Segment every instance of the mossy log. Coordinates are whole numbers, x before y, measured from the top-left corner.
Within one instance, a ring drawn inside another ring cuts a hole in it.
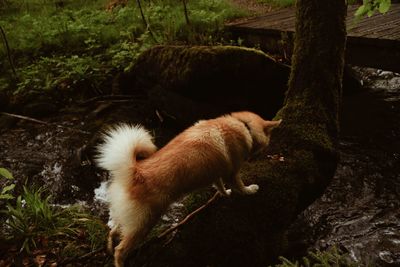
[[[266,54],[258,50],[229,46],[157,46],[146,51],[141,55],[131,71],[121,76],[117,81],[119,92],[128,94],[136,90],[145,90],[156,107],[180,121],[188,124],[200,118],[213,117],[230,111],[250,109],[267,117],[272,117],[282,105],[290,71],[289,67],[277,62]]]
[[[313,201],[321,195],[334,174],[338,158],[336,150],[338,127],[338,107],[340,101],[345,39],[345,1],[298,0],[297,5],[297,15],[295,47],[292,70],[286,99],[283,107],[276,115],[284,121],[273,133],[269,149],[245,165],[241,173],[247,183],[254,182],[260,185],[260,190],[256,195],[242,196],[233,195],[228,198],[221,198],[173,233],[161,239],[153,238],[132,254],[127,263],[128,266],[266,266],[285,250],[286,242],[286,230],[297,215]],[[164,70],[166,82],[170,76],[180,76],[175,70]],[[196,194],[212,194],[211,191]],[[264,84],[264,88],[268,88],[268,84]]]

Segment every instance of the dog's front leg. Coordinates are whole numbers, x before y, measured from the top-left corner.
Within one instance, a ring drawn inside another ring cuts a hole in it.
[[[230,196],[231,192],[231,190],[229,189],[227,190],[224,185],[223,180],[220,178],[218,178],[216,182],[215,181],[214,185],[220,194],[227,197]]]
[[[239,193],[248,195],[253,194],[254,194],[259,190],[259,186],[256,184],[252,184],[248,186],[245,186],[242,180],[238,174],[234,175],[234,176],[231,181],[232,182],[232,186],[231,184],[233,190],[238,192]]]

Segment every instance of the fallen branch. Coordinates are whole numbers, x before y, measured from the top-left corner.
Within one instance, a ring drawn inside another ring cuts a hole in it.
[[[119,100],[137,100],[133,98],[137,97],[135,98],[142,96],[138,94],[139,95],[103,95],[94,97],[78,103],[78,105],[86,105],[94,102],[105,101],[112,100],[110,101]]]
[[[39,124],[48,125],[52,125],[57,127],[66,129],[78,132],[85,134],[92,134],[89,132],[78,129],[73,128],[66,126],[55,124],[29,117],[21,115],[4,112],[0,112],[1,115],[9,116],[10,117],[17,118],[23,120],[34,122]]]
[[[171,227],[167,229],[159,235],[158,234],[158,238],[162,238],[174,231],[181,226],[191,219],[195,215],[207,207],[213,202],[217,199],[220,194],[219,192],[216,192],[207,202],[198,208],[194,211],[189,214],[180,222],[174,226]]]

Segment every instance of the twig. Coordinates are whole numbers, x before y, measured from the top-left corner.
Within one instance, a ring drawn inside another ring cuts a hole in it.
[[[183,5],[184,9],[184,13],[187,26],[188,25],[190,25],[190,22],[188,14],[187,5],[186,0],[182,0]]]
[[[180,222],[174,226],[171,227],[167,229],[159,235],[158,236],[159,239],[164,237],[174,231],[179,227],[186,223],[188,221],[198,213],[207,207],[214,201],[217,199],[220,194],[219,192],[216,192],[207,202],[198,208],[194,211],[189,214]]]
[[[63,261],[58,264],[60,265],[66,265],[72,262],[76,261],[80,261],[90,257],[105,250],[105,247],[103,247],[94,251],[89,252],[78,257],[70,258],[68,258]]]
[[[40,124],[47,125],[52,125],[62,128],[70,130],[75,131],[86,134],[92,134],[89,132],[85,131],[69,127],[61,125],[51,123],[33,118],[21,115],[4,112],[0,112],[1,115],[5,115],[11,117],[33,122]]]
[[[99,101],[112,100],[129,100],[134,98],[135,97],[142,96],[139,94],[137,95],[103,95],[94,97],[78,103],[78,105],[86,105],[95,102]]]
[[[82,260],[86,258],[88,258],[98,253],[105,251],[105,247],[101,247],[103,248],[100,248],[94,251],[89,252],[78,257],[77,260]]]
[[[139,8],[142,19],[143,22],[146,28],[149,32],[150,35],[155,43],[159,43],[158,42],[157,40],[153,34],[152,30],[151,30],[149,25],[145,17],[141,4],[140,0],[136,0],[137,4]]]
[[[16,71],[14,66],[13,63],[11,56],[11,54],[8,42],[6,36],[6,35],[2,27],[0,25],[0,31],[6,48],[7,52],[8,59],[12,70],[15,77],[17,77]]]

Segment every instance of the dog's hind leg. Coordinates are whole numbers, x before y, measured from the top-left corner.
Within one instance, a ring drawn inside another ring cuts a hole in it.
[[[114,253],[113,252],[113,244],[114,239],[118,233],[118,227],[120,227],[116,224],[115,224],[110,231],[108,235],[107,244],[107,249],[110,254]]]
[[[128,233],[125,233],[122,237],[121,242],[115,247],[114,258],[114,262],[116,267],[123,267],[124,265],[125,260],[129,253],[131,251],[137,247],[143,240],[151,228],[147,225],[143,224],[141,224],[138,229],[136,229]]]
[[[115,267],[123,267],[126,257],[130,251],[134,249],[138,242],[137,241],[136,235],[132,233],[133,234],[124,235],[121,241],[115,248],[114,257],[114,261]]]
[[[120,224],[121,228],[121,242],[115,247],[114,256],[114,262],[116,267],[120,267],[124,266],[124,262],[130,251],[138,247],[139,244],[144,240],[148,233],[153,227],[157,222],[161,214],[160,211],[155,208],[148,208],[137,208],[135,213],[133,217],[127,217],[125,222]]]
[[[252,184],[248,186],[245,186],[242,180],[237,173],[231,180],[231,185],[233,190],[239,192],[239,193],[248,195],[256,193],[259,189],[259,186],[256,184]]]
[[[229,196],[231,194],[231,190],[229,189],[227,190],[224,185],[223,180],[220,178],[218,178],[216,182],[215,181],[214,185],[220,194],[224,196]]]

